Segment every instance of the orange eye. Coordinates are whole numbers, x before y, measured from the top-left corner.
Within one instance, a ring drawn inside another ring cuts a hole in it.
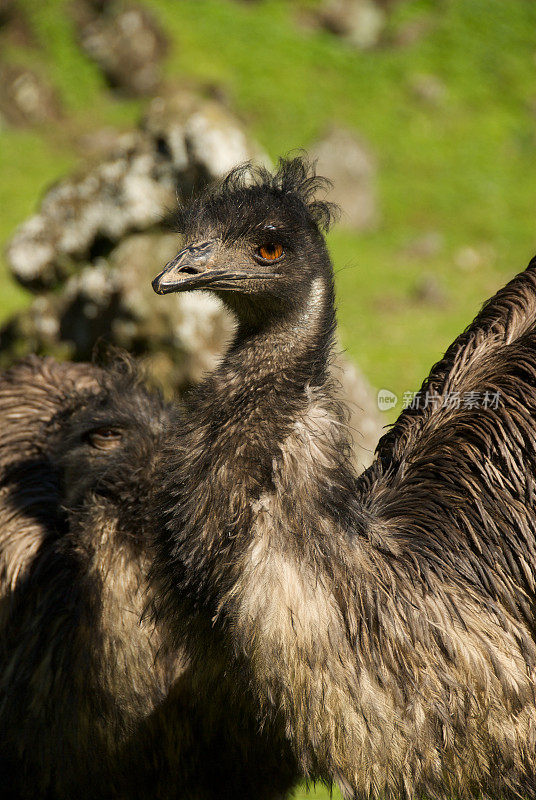
[[[282,245],[278,244],[267,244],[259,247],[257,252],[261,259],[268,261],[274,261],[280,258],[283,254],[283,249]]]

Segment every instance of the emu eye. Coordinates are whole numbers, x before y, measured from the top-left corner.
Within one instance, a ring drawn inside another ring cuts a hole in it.
[[[266,244],[257,248],[255,258],[262,263],[269,263],[277,261],[285,254],[281,244]]]
[[[90,445],[96,449],[108,451],[114,449],[120,445],[122,440],[122,430],[115,428],[101,428],[89,432],[87,435],[87,439]]]

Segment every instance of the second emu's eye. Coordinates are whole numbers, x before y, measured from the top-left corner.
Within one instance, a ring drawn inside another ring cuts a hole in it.
[[[99,428],[88,433],[87,438],[88,441],[91,446],[97,449],[106,451],[114,449],[120,445],[122,440],[122,431],[116,428]]]
[[[284,252],[283,248],[281,244],[264,244],[266,245],[259,246],[256,251],[255,256],[257,260],[263,263],[267,263],[277,261],[283,256]]]

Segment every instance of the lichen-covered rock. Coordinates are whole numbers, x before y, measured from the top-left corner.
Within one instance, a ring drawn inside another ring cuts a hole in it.
[[[101,164],[80,175],[60,181],[48,191],[42,202],[40,211],[17,230],[7,249],[8,260],[14,275],[19,282],[31,288],[40,288],[55,285],[76,268],[76,261],[84,261],[101,252],[133,230],[142,230],[158,223],[167,208],[174,203],[176,180],[171,164],[156,151],[150,139],[138,131],[121,138],[117,151]]]
[[[38,124],[59,118],[61,114],[59,100],[53,88],[40,76],[28,68],[9,64],[0,64],[0,118],[10,125],[17,126],[26,126]]]
[[[194,301],[189,297],[177,297],[164,303],[151,291],[150,280],[176,251],[176,237],[165,232],[163,220],[176,203],[176,191],[190,193],[193,183],[205,185],[239,162],[254,158],[268,160],[227,110],[220,105],[181,91],[156,98],[151,104],[140,130],[120,136],[107,136],[106,156],[98,163],[56,184],[46,193],[38,213],[19,228],[9,244],[7,255],[16,280],[42,294],[30,309],[9,322],[0,335],[0,347],[4,363],[24,352],[56,352],[77,359],[89,358],[95,342],[100,337],[139,355],[149,353],[150,367],[171,390],[197,380],[212,364],[227,337],[230,323],[222,311],[206,297]]]
[[[90,360],[96,344],[101,341],[119,347],[144,360],[148,374],[171,395],[196,382],[213,367],[232,331],[232,321],[219,302],[210,295],[173,295],[162,299],[152,291],[151,280],[165,262],[172,258],[177,250],[177,236],[160,232],[129,235],[108,256],[86,266],[68,279],[61,293],[48,293],[37,298],[28,309],[9,321],[0,331],[0,365],[6,367],[14,359],[30,353],[51,354],[75,360]]]
[[[85,52],[97,63],[105,75],[111,87],[131,96],[146,96],[157,90],[161,76],[161,65],[167,49],[167,40],[159,25],[147,9],[136,3],[113,1],[105,3],[88,0],[78,0],[74,7],[75,17],[80,43]]]
[[[179,91],[157,97],[150,104],[142,123],[142,129],[150,135],[159,151],[167,155],[173,164],[180,181],[181,189],[188,195],[194,187],[202,186],[224,175],[236,165],[250,160],[260,163],[269,164],[269,159],[259,146],[246,134],[242,125],[222,104],[213,100],[202,100],[188,92]]]
[[[359,137],[345,129],[335,128],[323,139],[311,148],[311,155],[317,162],[318,173],[327,177],[332,183],[330,199],[340,207],[342,213],[339,221],[340,225],[357,230],[369,230],[378,226],[379,214],[376,187],[376,162],[368,145]]]

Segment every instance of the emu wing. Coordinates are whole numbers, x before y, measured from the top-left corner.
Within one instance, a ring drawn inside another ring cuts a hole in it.
[[[362,758],[379,771],[373,775],[363,766],[369,788],[377,780],[378,792],[391,784],[392,764],[400,765],[394,784],[408,795],[532,796],[536,780],[536,651],[535,642],[536,506],[536,265],[536,261],[494,296],[433,369],[418,395],[419,407],[406,409],[379,444],[377,460],[357,482],[359,500],[367,523],[362,533],[353,535],[352,559],[359,559],[341,608],[358,668],[376,689],[362,703],[377,733],[365,740],[370,751]]]
[[[404,410],[391,430],[380,439],[375,463],[359,482],[361,500],[383,524],[396,525],[411,557],[427,567],[502,603],[516,617],[521,614],[528,625],[533,626],[536,558],[536,258],[530,265],[487,302],[472,324],[459,336],[432,370],[410,408]]]

